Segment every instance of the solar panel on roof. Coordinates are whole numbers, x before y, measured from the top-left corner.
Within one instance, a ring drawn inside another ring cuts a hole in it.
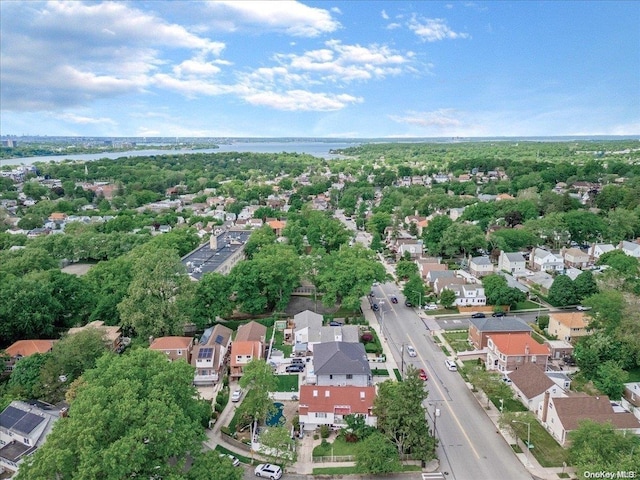
[[[14,425],[14,429],[18,431],[23,433],[28,434],[34,430],[37,426],[45,420],[45,419],[37,415],[30,413],[25,413],[25,415]]]
[[[9,405],[0,415],[0,426],[7,429],[13,429],[26,434],[30,433],[34,428],[42,422],[44,418],[34,414],[19,409]]]
[[[199,351],[198,355],[198,359],[209,358],[213,357],[213,348],[201,348]]]
[[[220,344],[224,343],[223,342],[223,336],[221,335],[217,335],[216,340],[215,338],[215,343]]]

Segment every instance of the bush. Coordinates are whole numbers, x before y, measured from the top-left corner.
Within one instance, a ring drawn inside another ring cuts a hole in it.
[[[366,353],[381,354],[383,349],[376,344],[374,343],[368,343],[366,344],[365,345],[365,349]]]
[[[226,426],[222,426],[220,429],[221,433],[225,434],[226,435],[231,436],[231,430]]]
[[[318,440],[319,439],[319,435],[318,434],[314,434],[313,437],[314,440]]]
[[[330,433],[330,429],[328,425],[322,425],[320,428],[320,432],[321,438],[325,439],[329,437]]]
[[[539,329],[543,330],[547,328],[549,324],[549,315],[541,315],[537,318],[537,322]]]
[[[370,332],[366,332],[362,334],[361,338],[361,342],[365,344],[372,342],[374,340],[374,336]]]
[[[323,448],[327,448],[329,444],[327,440],[324,437],[321,442],[321,445],[319,445]]]

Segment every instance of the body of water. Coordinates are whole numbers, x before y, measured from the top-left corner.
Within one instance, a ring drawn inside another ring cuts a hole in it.
[[[240,152],[269,153],[283,153],[281,152],[308,154],[322,158],[339,158],[341,156],[329,153],[330,151],[358,145],[361,143],[297,142],[248,142],[246,143],[222,144],[217,149],[190,149],[168,150],[158,149],[138,150],[84,154],[26,157],[0,160],[0,166],[9,165],[27,165],[39,162],[57,162],[65,160],[82,161],[92,161],[106,158],[111,159],[126,157],[141,157],[145,156],[178,155],[201,153]]]

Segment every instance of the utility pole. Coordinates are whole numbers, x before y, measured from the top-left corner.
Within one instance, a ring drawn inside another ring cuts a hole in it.
[[[404,378],[404,354],[405,344],[403,343],[401,347],[401,377]]]

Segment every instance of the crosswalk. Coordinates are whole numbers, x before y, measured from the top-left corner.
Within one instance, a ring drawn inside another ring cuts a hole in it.
[[[422,473],[422,480],[444,480],[445,478],[444,474],[440,472],[433,472],[431,473]]]

